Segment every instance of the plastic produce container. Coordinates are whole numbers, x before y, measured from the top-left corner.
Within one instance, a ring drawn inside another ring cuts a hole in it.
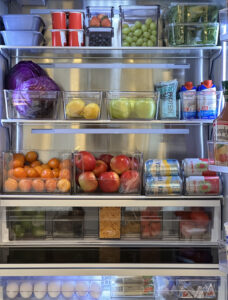
[[[167,30],[168,40],[168,44],[171,46],[216,46],[218,42],[219,23],[183,23],[177,24],[173,23],[168,25]]]
[[[166,15],[166,21],[171,24],[172,23],[200,23],[217,22],[218,20],[218,8],[214,5],[200,4],[202,5],[194,4],[183,4],[171,3],[171,6],[170,6]]]
[[[68,152],[58,152],[54,151],[21,151],[20,153],[6,152],[3,153],[3,192],[9,194],[9,193],[20,194],[57,194],[61,193],[66,194],[70,194],[72,185],[72,154]]]
[[[80,92],[76,91],[74,92],[63,92],[64,110],[64,115],[65,119],[100,119],[100,114],[102,102],[102,93],[100,92]]]
[[[24,91],[8,90],[4,90],[5,105],[6,111],[6,118],[9,119],[57,119],[59,108],[61,101],[61,93],[57,91]]]
[[[154,5],[152,6],[120,6],[121,28],[121,36],[122,46],[126,47],[130,46],[134,47],[137,46],[150,47],[158,45],[158,21],[160,14],[160,5]]]
[[[162,239],[162,211],[160,211],[160,208],[151,208],[151,207],[141,211],[141,239],[154,239],[158,240]]]
[[[110,119],[122,119],[122,120],[126,119],[139,120],[152,120],[157,119],[158,106],[159,100],[159,93],[155,92],[119,92],[111,91],[106,93],[106,101],[107,105],[108,115]]]
[[[45,25],[41,17],[37,15],[15,14],[8,14],[2,16],[4,25],[6,31],[37,31],[37,32],[41,31],[44,27]]]
[[[112,46],[112,39],[114,35],[114,31],[112,25],[112,19],[114,15],[114,8],[112,7],[106,7],[88,6],[87,9],[87,19],[86,40],[86,45],[89,46]]]
[[[226,8],[219,11],[220,30],[220,40],[223,41],[227,41],[228,39],[228,9]]]
[[[228,142],[224,142],[220,141],[216,142],[212,141],[208,141],[208,152],[209,164],[221,167],[221,169],[217,171],[223,172],[221,171],[228,172]]]
[[[1,31],[1,32],[5,45],[12,46],[39,46],[43,44],[45,40],[43,36],[40,32],[34,31]]]
[[[178,278],[176,281],[177,295],[178,299],[191,299],[189,298],[196,299],[213,299],[215,300],[219,298],[217,298],[218,290],[218,279],[214,278],[209,278],[201,277],[203,278],[198,277],[197,279],[189,277],[190,278]]]
[[[133,194],[141,194],[141,184],[142,166],[143,162],[141,153],[113,153],[80,151],[74,153],[75,181],[75,193],[104,193],[108,194],[112,193]]]
[[[128,239],[140,239],[141,219],[141,214],[140,210],[136,210],[132,211],[132,209],[125,208],[122,212],[121,231],[121,238]]]
[[[102,239],[120,239],[121,235],[121,208],[119,207],[102,207],[104,208],[99,208],[99,238]]]

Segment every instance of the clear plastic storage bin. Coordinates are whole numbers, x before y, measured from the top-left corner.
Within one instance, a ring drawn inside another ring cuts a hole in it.
[[[168,24],[167,30],[168,40],[168,45],[171,46],[216,46],[218,42],[219,24],[220,23],[182,23],[178,24],[172,23],[173,24]]]
[[[63,92],[64,110],[64,115],[65,119],[99,119],[100,117],[101,108],[102,102],[102,92],[84,92],[74,91],[72,92]]]
[[[3,153],[3,193],[26,194],[32,194],[36,193],[40,194],[47,193],[54,194],[59,193],[70,194],[72,185],[71,183],[72,179],[72,154],[68,152],[59,152],[49,150],[51,151],[27,151],[29,152],[21,151],[20,153],[6,152]]]
[[[219,172],[223,172],[228,173],[228,142],[220,142],[208,141],[207,146],[208,144],[208,157],[211,170]]]
[[[6,14],[8,15],[3,15],[2,17],[5,28],[5,30],[9,31],[12,30],[18,31],[22,30],[29,31],[41,31],[44,27],[45,25],[43,21],[40,16],[36,15],[16,14]]]
[[[74,153],[75,182],[75,193],[107,193],[136,194],[141,194],[141,182],[143,158],[141,153],[113,153],[80,151]]]
[[[140,120],[152,120],[157,119],[157,115],[159,102],[159,92],[123,92],[111,91],[106,93],[106,100],[108,115],[110,119],[120,119],[125,120],[123,119]]]
[[[6,111],[6,118],[9,119],[58,119],[58,115],[61,102],[61,92],[55,91],[26,91],[8,90],[4,90],[5,105]]]
[[[1,31],[1,34],[3,38],[5,45],[12,46],[39,46],[43,45],[45,41],[44,37],[40,32],[36,31],[18,31],[14,30],[16,31]]]
[[[135,46],[152,47],[158,45],[158,20],[160,16],[160,5],[154,5],[152,6],[120,6],[121,28],[121,38],[122,46],[130,46],[134,47]]]

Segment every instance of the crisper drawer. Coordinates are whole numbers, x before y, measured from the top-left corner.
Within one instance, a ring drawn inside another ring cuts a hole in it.
[[[22,277],[2,277],[0,280],[1,294],[1,299],[7,300],[14,299],[60,299],[86,299],[90,300],[97,299],[103,300],[114,299],[144,299],[159,300],[198,299],[202,299],[225,300],[220,291],[221,287],[221,278],[217,277],[205,277],[151,276],[123,276],[70,276],[62,277],[58,276],[44,277],[45,276],[37,277],[30,276]]]
[[[220,207],[183,207],[180,206],[176,207],[63,207],[59,208],[53,207],[6,207],[1,210],[3,215],[1,223],[2,229],[2,243],[11,245],[22,244],[29,244],[33,242],[37,245],[57,244],[62,245],[69,243],[86,245],[109,244],[134,245],[137,241],[140,245],[151,244],[199,244],[203,243],[205,244],[216,243],[220,236],[221,226]]]

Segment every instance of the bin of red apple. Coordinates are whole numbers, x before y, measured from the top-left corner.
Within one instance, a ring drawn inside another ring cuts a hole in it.
[[[26,193],[37,194],[50,193],[54,194],[59,193],[70,194],[72,185],[72,153],[49,151],[22,151],[19,153],[7,152],[3,153],[3,193],[19,193],[28,194]]]
[[[141,194],[141,183],[143,159],[141,153],[126,154],[118,153],[103,153],[84,151],[74,152],[75,181],[75,193],[111,193],[134,194]]]

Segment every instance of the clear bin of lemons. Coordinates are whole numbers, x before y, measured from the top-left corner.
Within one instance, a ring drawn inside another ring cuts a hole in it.
[[[153,95],[141,95],[137,97],[137,95],[131,95],[127,94],[127,98],[123,91],[119,96],[121,97],[118,99],[115,97],[118,95],[110,93],[108,97],[108,111],[110,119],[143,119],[152,120],[157,118],[157,103],[158,99],[157,97],[157,93],[153,93]]]
[[[68,119],[75,119],[79,118],[88,119],[99,119],[100,115],[101,101],[101,97],[100,93],[94,93],[92,92],[87,95],[80,94],[74,94],[74,93],[69,95],[69,91],[65,96],[64,98],[65,114],[65,118]]]

